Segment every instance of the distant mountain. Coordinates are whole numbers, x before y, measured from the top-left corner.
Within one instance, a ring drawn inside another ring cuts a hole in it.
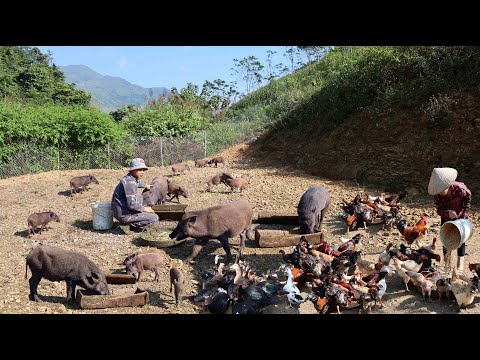
[[[69,65],[67,66],[59,66],[65,75],[65,79],[66,83],[75,83],[77,89],[82,89],[92,94],[91,106],[107,112],[117,109],[125,105],[135,104],[145,106],[145,97],[149,97],[149,91],[152,90],[154,99],[161,95],[169,94],[169,89],[163,87],[145,88],[131,83],[122,78],[102,75],[94,71],[87,66],[83,65]]]

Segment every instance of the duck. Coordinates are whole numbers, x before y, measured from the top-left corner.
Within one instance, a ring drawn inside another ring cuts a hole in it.
[[[207,306],[210,313],[215,314],[224,314],[229,308],[232,301],[226,292],[222,291],[218,291],[213,297],[211,303]]]

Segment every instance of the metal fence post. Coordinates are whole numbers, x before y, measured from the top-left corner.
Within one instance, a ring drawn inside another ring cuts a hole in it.
[[[57,160],[57,171],[61,170],[60,169],[60,165],[59,167],[60,163],[60,142],[58,142]]]
[[[110,151],[110,146],[108,141],[107,145],[108,163],[108,169],[111,169]]]
[[[208,156],[207,155],[207,141],[206,130],[204,130],[204,157]]]
[[[161,164],[162,168],[164,166],[163,153],[163,139],[164,138],[160,137],[160,152],[161,160]]]

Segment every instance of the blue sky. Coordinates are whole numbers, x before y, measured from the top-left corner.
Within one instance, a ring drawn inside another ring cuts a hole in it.
[[[37,46],[43,53],[52,52],[53,62],[57,65],[86,65],[100,74],[120,77],[130,82],[147,88],[154,87],[165,87],[169,89],[175,86],[179,90],[185,87],[189,81],[201,87],[205,80],[223,79],[229,82],[237,79],[230,74],[234,64],[233,59],[236,58],[240,60],[251,55],[256,56],[265,66],[266,62],[267,50],[277,51],[272,62],[287,64],[287,59],[283,56],[287,47],[277,46]]]

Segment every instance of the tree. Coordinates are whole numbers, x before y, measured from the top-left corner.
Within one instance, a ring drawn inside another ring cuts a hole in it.
[[[260,86],[263,80],[262,71],[264,65],[254,56],[250,56],[240,60],[236,59],[233,59],[234,65],[231,69],[233,75],[237,76],[238,79],[245,84],[245,88],[247,94],[256,89]]]
[[[69,105],[80,105],[88,107],[92,95],[86,93],[82,90],[76,90],[74,84],[66,84],[64,74],[53,64],[51,54],[42,54],[40,50],[35,47],[19,46],[0,46],[0,95],[5,99],[8,97],[16,101],[25,101],[40,104],[44,104],[54,102]]]
[[[299,50],[303,51],[306,55],[309,63],[311,62],[315,59],[318,63],[323,56],[329,51],[330,47],[328,46],[298,46]]]

